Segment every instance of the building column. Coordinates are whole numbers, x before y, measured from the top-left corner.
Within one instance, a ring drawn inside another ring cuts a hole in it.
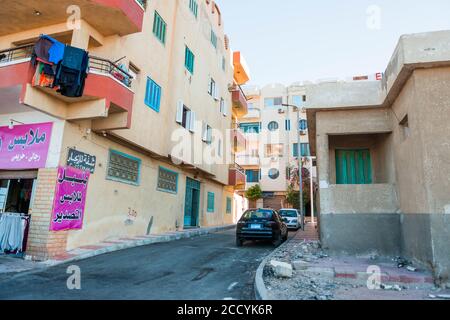
[[[56,185],[57,177],[57,168],[50,169],[39,169],[36,184],[34,198],[31,211],[31,218],[28,239],[26,255],[31,257],[34,260],[40,261],[47,260],[66,253],[67,238],[68,234],[67,231],[57,232],[50,231],[50,224]]]

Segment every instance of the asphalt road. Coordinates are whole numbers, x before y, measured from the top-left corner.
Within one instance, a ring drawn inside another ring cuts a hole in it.
[[[0,299],[49,299],[70,300],[119,299],[158,300],[217,300],[228,299],[249,300],[254,299],[254,275],[261,260],[275,248],[270,243],[248,242],[241,248],[235,247],[235,230],[230,230],[206,236],[130,249],[103,255],[73,263],[81,269],[81,290],[68,290],[67,281],[70,275],[66,271],[71,264],[58,266],[39,271],[20,274],[0,280]]]

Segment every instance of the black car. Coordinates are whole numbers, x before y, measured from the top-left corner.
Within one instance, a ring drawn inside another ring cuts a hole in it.
[[[286,241],[288,237],[288,229],[282,218],[280,216],[277,211],[270,209],[249,209],[244,213],[237,226],[236,242],[237,246],[242,246],[245,240],[271,240],[277,247],[282,241]]]

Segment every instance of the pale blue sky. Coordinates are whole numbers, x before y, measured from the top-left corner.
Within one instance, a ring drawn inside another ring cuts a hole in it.
[[[250,67],[252,74],[252,84],[262,85],[274,82],[289,84],[296,81],[315,80],[322,78],[335,77],[343,78],[355,75],[371,74],[385,70],[399,37],[403,34],[450,29],[450,0],[215,0],[220,6],[224,19],[226,33],[230,36],[232,49],[242,51]],[[380,7],[380,30],[367,28],[368,8],[374,5]]]

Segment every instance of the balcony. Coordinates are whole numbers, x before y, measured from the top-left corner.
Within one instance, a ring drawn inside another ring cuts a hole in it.
[[[80,10],[80,17],[105,36],[118,35],[122,36],[142,31],[145,8],[147,0],[48,0],[44,1],[40,0],[3,0],[0,9],[0,36],[62,23],[66,22],[68,18],[72,16],[65,12],[72,6],[77,6]]]
[[[233,55],[234,75],[234,79],[237,85],[243,85],[247,83],[250,79],[250,74],[248,66],[244,58],[241,53],[242,52],[234,52]]]
[[[246,150],[247,142],[246,138],[242,131],[239,129],[232,129],[231,132],[231,139],[233,147],[234,152],[242,152]]]
[[[14,103],[27,106],[61,119],[70,120],[93,120],[92,127],[94,131],[101,131],[130,128],[134,93],[131,89],[132,76],[107,59],[91,56],[89,73],[86,81],[83,96],[78,98],[71,98],[63,96],[53,89],[31,85],[35,67],[30,63],[33,46],[23,46],[11,49],[0,51],[0,108],[7,108],[6,104]]]
[[[245,173],[245,169],[236,164],[230,166],[229,171],[229,185],[238,188],[245,188],[246,177]]]
[[[231,89],[232,97],[233,111],[233,115],[234,115],[239,118],[246,116],[248,112],[248,106],[247,99],[243,91],[240,86],[235,86],[235,87]]]

